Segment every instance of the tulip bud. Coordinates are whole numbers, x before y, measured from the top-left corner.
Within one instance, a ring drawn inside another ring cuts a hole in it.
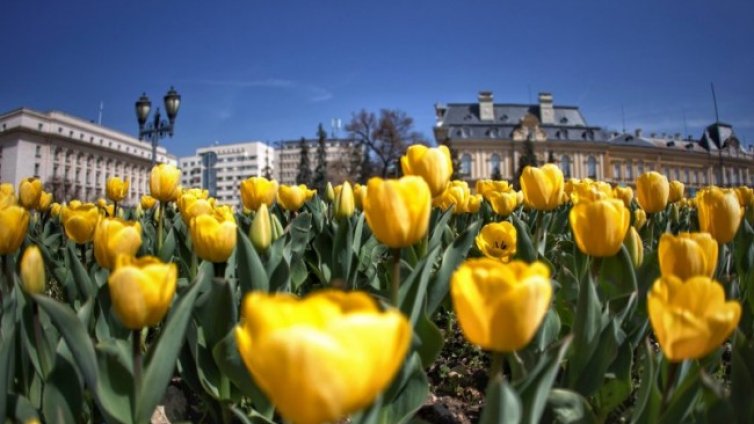
[[[569,220],[577,246],[581,252],[594,257],[608,257],[616,254],[624,240],[630,224],[630,212],[619,199],[605,199],[581,202],[574,206],[569,213]],[[597,232],[595,228],[601,229]]]
[[[396,180],[386,180],[376,177],[370,178],[367,188],[367,195],[364,201],[364,211],[366,220],[376,239],[391,248],[398,248],[411,246],[424,237],[428,230],[432,199],[428,185],[422,178],[415,176],[407,176]]]
[[[252,243],[258,252],[265,252],[272,242],[272,235],[270,218],[267,206],[265,203],[261,204],[259,209],[256,213],[250,229],[250,238]]]
[[[180,193],[181,188],[180,183],[181,171],[173,165],[165,164],[159,164],[152,169],[150,176],[150,192],[151,196],[162,202],[168,202],[176,200]]]
[[[140,205],[143,210],[147,210],[153,208],[158,200],[148,195],[143,195],[141,198]]]
[[[634,219],[633,226],[638,230],[640,230],[645,224],[647,220],[646,213],[643,209],[639,208],[637,208],[634,212]]]
[[[116,265],[116,260],[119,255],[131,256],[135,255],[142,243],[141,234],[142,230],[139,221],[128,221],[118,218],[102,218],[97,225],[95,230],[93,239],[95,259],[100,266],[104,268],[111,269]]]
[[[25,292],[29,294],[44,294],[46,281],[44,263],[42,256],[39,249],[36,245],[30,245],[25,250],[20,263],[20,271],[22,283],[22,287]]]
[[[354,214],[355,208],[355,202],[352,188],[349,182],[344,182],[335,200],[335,218],[347,218]]]
[[[109,177],[106,182],[106,194],[109,199],[114,202],[120,202],[124,200],[128,194],[129,186],[130,185],[128,180],[124,180],[118,177]]]
[[[60,216],[59,215],[62,207],[59,203],[55,202],[50,205],[50,215],[54,217]]]
[[[309,190],[305,184],[301,184],[299,185],[282,185],[279,187],[277,196],[279,204],[285,209],[292,212],[298,211],[304,204],[307,201],[313,197],[313,193],[317,191]]]
[[[211,262],[218,263],[226,262],[235,248],[237,237],[237,227],[234,216],[228,207],[218,207],[211,213],[197,216],[191,220],[189,229],[194,249],[198,257]]]
[[[648,213],[653,213],[661,211],[666,207],[669,198],[670,186],[666,177],[658,172],[650,171],[639,176],[636,180],[636,194],[639,205]]]
[[[40,196],[39,200],[38,207],[37,209],[42,212],[44,212],[48,210],[51,205],[53,198],[52,193],[47,192],[43,191]]]
[[[270,208],[275,201],[278,190],[278,183],[274,180],[268,180],[263,177],[251,177],[240,183],[240,192],[242,202],[245,208],[254,211],[258,210],[262,202]]]
[[[453,171],[453,166],[452,161],[448,147],[443,145],[436,148],[432,148],[422,145],[417,144],[409,147],[405,156],[401,157],[401,166],[404,176],[413,175],[420,176],[427,183],[433,197],[441,195],[446,188],[451,178]]]
[[[520,183],[523,193],[524,202],[530,207],[537,210],[548,211],[557,208],[561,203],[563,199],[562,194],[564,190],[564,178],[561,170],[556,165],[550,164],[546,164],[540,168],[529,166],[525,167],[520,177]]]
[[[336,195],[333,187],[331,183],[327,181],[326,190],[326,198],[328,202],[332,203],[335,199]]]
[[[278,239],[284,234],[284,230],[280,221],[277,216],[278,215],[273,214],[272,213],[271,218],[272,240],[273,242]]]
[[[740,205],[737,195],[731,191],[725,191],[716,187],[712,187],[699,191],[696,196],[699,228],[703,232],[708,232],[721,244],[727,243],[733,239],[739,227],[743,213],[743,209]]]
[[[623,242],[623,243],[627,250],[633,264],[634,268],[638,268],[642,264],[644,255],[643,242],[635,227],[630,227],[628,232]]]
[[[30,215],[28,211],[22,207],[13,205],[0,209],[0,255],[3,255],[15,252],[20,246],[24,240],[29,225]]]
[[[672,223],[677,224],[679,223],[680,219],[680,208],[678,202],[675,202],[670,205],[670,219]]]
[[[40,197],[43,190],[42,182],[37,178],[24,178],[19,185],[19,204],[27,209],[36,209],[38,206]]]
[[[681,200],[684,195],[685,188],[684,184],[677,180],[674,180],[669,183],[669,190],[668,203],[674,203]]]
[[[137,259],[127,255],[119,255],[113,271],[109,276],[108,283],[113,310],[114,314],[127,329],[138,330],[148,326],[154,326],[160,322],[169,308],[175,292],[177,279],[177,266],[172,263],[164,263],[154,257],[144,257]]]

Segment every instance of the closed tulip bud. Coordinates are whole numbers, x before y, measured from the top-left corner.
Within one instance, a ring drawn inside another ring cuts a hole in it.
[[[607,183],[601,182],[596,182],[589,179],[584,179],[574,185],[570,198],[571,202],[575,205],[584,202],[606,199],[614,197],[612,188]]]
[[[24,178],[19,185],[19,204],[27,209],[36,209],[38,206],[40,197],[43,190],[42,182],[37,178]]]
[[[481,196],[477,199],[472,196],[467,181],[455,180],[450,182],[446,189],[441,195],[437,196],[433,199],[433,205],[445,211],[452,207],[454,214],[472,213],[478,210],[481,200]]]
[[[312,197],[311,192],[304,184],[301,184],[296,186],[282,185],[278,188],[277,198],[280,205],[285,209],[292,212],[298,211],[308,199]]]
[[[637,200],[642,209],[649,213],[655,213],[664,210],[668,202],[669,196],[670,186],[666,177],[658,172],[650,171],[639,176],[636,181],[636,188]]]
[[[278,183],[274,180],[269,180],[263,177],[251,177],[241,182],[240,187],[241,199],[244,206],[248,209],[254,211],[258,210],[261,204],[266,204],[268,208],[272,206],[275,201],[278,191]]]
[[[25,250],[20,263],[20,271],[23,290],[29,294],[44,294],[46,281],[44,263],[42,256],[39,249],[36,245],[29,245]]]
[[[353,192],[350,183],[344,182],[335,200],[335,217],[344,219],[349,217],[354,214],[355,208],[355,204]]]
[[[401,313],[393,309],[383,310],[365,293],[322,290],[299,300],[288,294],[272,294],[253,292],[244,297],[241,314],[242,318],[234,332],[241,359],[256,383],[278,409],[285,421],[299,424],[316,424],[339,421],[346,416],[370,405],[389,385],[400,369],[411,342],[411,326]],[[296,372],[291,372],[291,364],[302,365]]]
[[[477,194],[475,195],[471,195],[467,201],[466,210],[467,213],[477,213],[481,206],[483,199],[482,195]]]
[[[500,352],[513,352],[524,348],[531,340],[536,333],[549,307],[552,295],[549,269],[542,262],[535,262],[530,265],[520,261],[515,261],[505,264],[497,260],[484,258],[467,260],[452,274],[450,293],[455,312],[464,335],[469,342],[484,349]]]
[[[366,198],[367,192],[367,186],[356,183],[353,188],[354,194],[355,205],[357,209],[363,210],[364,199]]]
[[[71,207],[74,208],[81,206],[83,203],[80,201],[76,199],[69,201],[65,206]],[[104,201],[104,200],[105,199],[101,200]]]
[[[4,208],[0,208],[0,255],[10,254],[16,251],[22,243],[26,235],[28,227],[30,216],[28,211],[22,207],[13,205]]]
[[[427,232],[432,202],[430,189],[422,178],[414,176],[407,176],[400,179],[391,179],[385,180],[376,177],[369,180],[367,188],[368,194],[364,201],[364,212],[366,220],[377,240],[391,248],[398,248],[411,246],[424,237]]]
[[[634,193],[631,187],[618,186],[614,188],[614,197],[622,200],[627,208],[630,208],[634,195]]]
[[[674,203],[680,201],[684,196],[685,187],[683,183],[677,180],[674,180],[669,183],[669,188],[668,203]]]
[[[754,201],[754,189],[745,186],[741,186],[736,189],[736,193],[738,197],[740,205],[745,208],[749,207]]]
[[[0,184],[0,208],[4,208],[4,207],[16,205],[17,201],[14,190],[13,185],[9,183]]]
[[[579,250],[585,254],[596,257],[607,257],[615,255],[619,250],[628,230],[630,222],[630,211],[626,208],[621,200],[615,199],[607,199],[588,202],[582,202],[574,206],[569,213],[569,219],[575,240]]]
[[[171,303],[176,289],[177,275],[177,266],[173,263],[164,263],[155,257],[144,257],[137,259],[128,255],[119,255],[114,270],[108,278],[108,285],[114,314],[125,327],[132,330],[139,330],[145,327],[155,326],[164,318]]]
[[[50,205],[50,213],[52,217],[58,217],[61,211],[62,206],[59,203],[55,202]]]
[[[271,214],[270,221],[271,219],[272,240],[273,242],[279,238],[284,234],[284,230],[280,221],[276,214]]]
[[[670,221],[675,224],[678,224],[680,220],[680,202],[676,202],[671,204],[670,203],[669,213],[670,211],[669,217],[670,215]]]
[[[63,207],[61,211],[61,220],[67,237],[78,244],[83,244],[92,241],[100,216],[99,209],[93,204],[90,203]]]
[[[453,172],[453,166],[449,150],[446,146],[442,145],[436,148],[432,148],[419,144],[408,147],[406,154],[401,159],[401,165],[404,176],[413,175],[419,176],[426,181],[430,189],[432,196],[435,197],[443,193],[449,182]]]
[[[13,184],[9,183],[1,183],[0,186],[0,196],[9,195],[14,195],[15,191]]]
[[[162,202],[166,202],[175,201],[181,193],[180,181],[181,171],[173,165],[167,164],[160,164],[152,168],[150,176],[150,192],[151,196]]]
[[[649,293],[647,305],[650,322],[665,357],[672,362],[678,362],[688,359],[701,359],[721,345],[737,327],[741,316],[741,305],[735,301],[726,301],[722,285],[706,276],[696,276],[684,281],[676,276],[657,278]]]
[[[106,194],[108,198],[112,201],[117,203],[123,201],[127,197],[130,185],[128,180],[124,180],[118,177],[111,177],[107,179],[106,186]]]
[[[189,224],[192,218],[200,215],[212,213],[215,207],[215,203],[214,199],[197,198],[194,194],[190,193],[182,194],[177,202],[180,213],[184,223]]]
[[[477,180],[476,185],[476,190],[477,194],[480,194],[486,198],[490,193],[495,192],[509,192],[513,191],[513,187],[509,185],[507,181],[501,180]]]
[[[661,276],[668,277],[674,275],[683,280],[700,275],[710,277],[714,275],[718,260],[718,244],[709,233],[686,233],[682,232],[675,236],[669,233],[664,233],[659,240],[658,254]]]
[[[536,210],[547,211],[555,209],[561,204],[564,182],[562,171],[556,166],[552,164],[546,164],[540,168],[529,166],[525,167],[521,175],[520,180],[524,201],[528,206]]]
[[[93,241],[95,258],[97,262],[102,268],[111,269],[116,265],[116,259],[119,255],[134,256],[141,245],[142,241],[142,230],[139,221],[126,221],[120,218],[102,218],[96,228]]]
[[[331,203],[335,201],[336,195],[335,191],[331,183],[331,182],[328,181],[327,183],[325,192],[327,201]]]
[[[646,213],[643,209],[639,208],[637,208],[634,212],[634,219],[633,226],[638,230],[640,230],[645,224],[647,220]]]
[[[96,202],[97,207],[104,210],[107,208],[108,204],[107,200],[104,198],[98,198]]]
[[[642,264],[644,255],[643,242],[635,227],[630,227],[623,242],[623,243],[627,250],[631,259],[634,268],[638,268]]]
[[[475,239],[476,246],[487,257],[499,260],[507,263],[516,252],[517,242],[517,233],[515,228],[510,222],[504,221],[502,222],[492,223],[485,225]]]
[[[250,238],[252,243],[258,252],[265,252],[272,242],[272,233],[270,216],[266,204],[262,204],[254,217],[250,230]]]
[[[732,240],[736,233],[740,224],[743,212],[735,193],[731,191],[724,191],[716,187],[712,187],[699,191],[696,197],[698,221],[700,231],[709,233],[716,239],[718,243],[725,244]]]
[[[509,216],[518,206],[518,195],[516,191],[506,191],[502,192],[496,191],[492,191],[487,193],[487,199],[495,213],[504,217]]]
[[[237,226],[232,213],[227,207],[218,207],[211,213],[197,216],[190,221],[190,234],[194,249],[199,258],[215,263],[219,263],[226,262],[232,253],[236,245],[237,237]]]
[[[151,209],[156,205],[157,199],[151,196],[147,195],[143,195],[140,200],[140,205],[142,209],[146,211],[147,210]]]
[[[39,200],[38,207],[37,209],[40,211],[45,212],[49,209],[52,203],[53,198],[52,193],[47,192],[43,191],[40,196]]]

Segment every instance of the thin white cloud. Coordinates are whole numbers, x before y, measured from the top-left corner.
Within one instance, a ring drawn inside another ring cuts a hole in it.
[[[302,83],[294,80],[271,78],[258,80],[235,80],[199,79],[184,81],[189,83],[237,88],[277,88],[300,91],[311,102],[321,102],[329,100],[333,98],[334,94],[325,88],[317,85]]]

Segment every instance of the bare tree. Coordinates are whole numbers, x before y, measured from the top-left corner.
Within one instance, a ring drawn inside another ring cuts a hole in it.
[[[399,110],[382,109],[378,118],[374,113],[363,110],[353,114],[350,122],[346,126],[349,135],[361,145],[366,147],[364,160],[362,164],[362,173],[371,166],[366,166],[369,162],[374,162],[375,171],[384,178],[398,174],[399,160],[409,145],[417,143],[427,144],[422,135],[413,129],[413,119],[404,112]],[[368,175],[362,175],[362,180]]]

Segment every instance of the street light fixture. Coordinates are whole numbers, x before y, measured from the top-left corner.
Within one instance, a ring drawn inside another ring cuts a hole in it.
[[[151,109],[151,102],[144,92],[135,103],[135,108],[139,129],[139,140],[149,140],[152,145],[151,165],[154,167],[156,160],[156,150],[160,139],[166,136],[173,137],[174,124],[181,102],[181,97],[175,89],[171,87],[163,98],[165,110],[169,120],[162,120],[159,107],[155,112],[154,117],[151,123],[147,123]]]

